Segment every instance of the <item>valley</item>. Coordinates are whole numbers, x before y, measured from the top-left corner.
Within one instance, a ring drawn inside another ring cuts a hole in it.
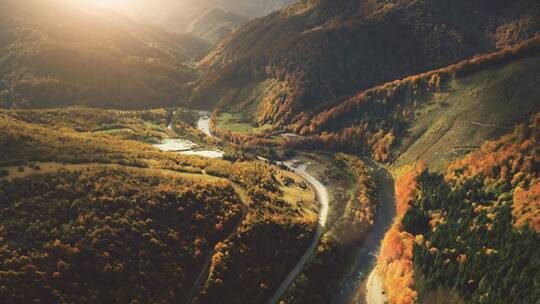
[[[394,190],[394,183],[391,176],[382,165],[369,160],[364,161],[370,166],[373,171],[374,178],[377,182],[377,191],[380,195],[378,208],[373,227],[359,247],[353,250],[358,253],[350,258],[354,259],[353,265],[344,281],[337,285],[337,291],[332,299],[332,303],[350,303],[366,277],[367,273],[371,271],[375,264],[381,242],[394,219],[395,213]],[[269,303],[278,303],[283,296],[297,278],[311,258],[325,231],[329,208],[329,195],[326,187],[308,172],[309,164],[303,164],[298,167],[290,161],[275,163],[279,166],[286,166],[292,172],[301,177],[315,189],[321,208],[319,212],[317,229],[310,245],[306,251],[269,301]],[[198,111],[199,118],[197,122],[197,128],[211,138],[215,138],[210,128],[211,112]],[[209,255],[206,263],[194,286],[198,286],[203,278],[208,275],[207,269],[211,260],[211,255]],[[261,156],[257,157],[264,161],[269,161]],[[189,144],[185,150],[191,151]],[[183,154],[186,151],[178,151]],[[190,296],[190,303],[193,296]]]
[[[535,303],[540,301],[540,128],[540,6],[538,1],[443,0],[274,0],[130,1],[4,0],[0,10],[0,303],[85,303],[294,304]]]
[[[79,164],[68,164],[56,162],[32,162],[28,166],[3,167],[2,171],[7,176],[3,179],[8,187],[12,183],[35,178],[41,175],[62,175],[81,172],[120,170],[135,176],[148,174],[176,178],[202,186],[209,183],[224,184],[230,184],[231,178],[233,188],[237,190],[244,205],[254,212],[259,208],[252,205],[261,199],[245,192],[245,186],[241,186],[242,181],[234,178],[220,166],[213,168],[211,164],[205,169],[196,169],[197,164],[207,162],[202,159],[198,160],[190,166],[184,162],[184,169],[166,164],[169,156],[162,155],[159,159],[149,155],[145,157],[146,164],[130,165],[126,163],[122,164],[87,163],[79,159]],[[296,213],[309,201],[300,201],[304,199],[315,200],[315,194],[310,194],[311,190],[295,187],[290,189],[292,183],[301,183],[300,177],[290,176],[286,171],[278,174],[287,180],[287,186],[281,186],[276,190],[288,196],[287,201],[296,205]],[[240,208],[238,212],[242,214],[233,229],[226,229],[232,233],[240,227],[244,229],[254,220],[250,210],[249,214],[246,209]],[[313,206],[305,211],[306,221],[316,220],[316,216],[311,215]],[[300,200],[295,202],[298,191],[308,191]],[[255,172],[248,173],[250,169],[246,168],[246,172],[241,174],[259,174]],[[222,242],[234,236],[230,233],[229,236],[220,240]],[[254,167],[261,169],[266,165],[259,164]],[[107,136],[111,140],[110,135],[96,135],[99,136]],[[174,160],[173,154],[169,154]],[[282,207],[287,209],[287,205]],[[3,153],[8,152],[4,149]],[[211,257],[215,256],[209,253]]]
[[[354,268],[350,270],[349,277],[337,287],[338,289],[337,295],[332,299],[332,303],[348,303],[350,302],[366,276],[375,264],[375,259],[378,253],[381,241],[393,220],[395,207],[394,198],[394,184],[391,176],[383,166],[372,161],[366,161],[375,173],[380,199],[374,226],[367,236],[365,240],[358,249],[354,250],[358,253],[354,255]],[[315,188],[321,207],[318,225],[312,242],[305,253],[274,294],[268,303],[278,303],[283,296],[303,270],[303,269],[312,256],[315,249],[319,244],[320,240],[324,233],[328,216],[329,200],[329,195],[325,186],[310,174],[308,172],[309,164],[302,164],[299,168],[290,161],[286,162],[277,162],[278,165],[283,165],[287,167],[294,173],[301,177]],[[197,124],[198,128],[210,137],[213,137],[210,127],[210,121],[211,113],[202,111],[199,112],[200,117]],[[258,158],[267,161],[266,159],[260,157]]]
[[[123,128],[129,128],[129,140],[142,140],[142,142],[162,142],[154,145],[170,155],[202,156],[207,159],[208,155],[195,153],[200,151],[217,151],[226,147],[216,147],[212,144],[205,143],[205,150],[198,148],[193,149],[199,131],[211,140],[216,140],[210,130],[210,112],[193,112],[197,119],[190,118],[192,129],[188,135],[182,135],[174,132],[176,125],[186,123],[173,118],[176,117],[193,117],[183,110],[163,111],[157,110],[153,111],[151,116],[143,112],[112,112],[90,109],[74,109],[65,110],[37,111],[3,112],[5,122],[20,123],[18,119],[24,119],[26,124],[33,125],[38,117],[41,124],[54,118],[59,124],[60,131],[69,128],[75,128],[90,139],[94,137],[101,138],[126,138],[122,132],[87,132],[91,128],[103,130],[105,125],[93,126],[91,121],[80,121],[78,116],[86,117],[85,111],[105,117],[111,115],[115,124],[124,122]],[[42,159],[38,158],[24,166],[5,166],[1,168],[5,175],[4,180],[8,181],[27,179],[32,176],[46,174],[64,174],[70,172],[79,172],[99,170],[124,170],[133,174],[158,174],[164,177],[170,176],[195,183],[216,183],[228,181],[222,174],[213,172],[211,167],[204,169],[197,169],[198,161],[184,169],[177,166],[166,165],[168,156],[154,157],[152,152],[147,156],[143,157],[145,163],[130,163],[126,161],[113,161],[109,164],[81,159],[72,164],[72,160],[60,158],[61,162],[46,162],[47,153],[41,155]],[[288,276],[281,284],[274,295],[274,299],[279,299],[288,289],[312,257],[313,253],[321,238],[328,230],[325,228],[329,212],[329,195],[325,186],[306,171],[303,164],[298,168],[296,164],[276,162],[276,167],[286,166],[291,173],[296,175],[295,179],[301,179],[305,184],[310,185],[316,190],[319,203],[318,211],[310,217],[319,221],[314,222],[314,234],[304,254],[296,260],[294,266],[287,270]],[[194,302],[199,288],[205,288],[204,284],[209,278],[209,269],[216,252],[209,251],[201,267],[201,271],[189,297]],[[148,127],[147,123],[131,118],[132,117],[148,117],[157,124],[151,127],[154,133],[150,136],[141,136],[131,132],[140,132],[142,126]],[[229,230],[230,234],[221,240],[221,243],[232,237],[235,232],[247,218],[247,209],[241,208],[241,218],[234,227]],[[244,206],[249,206],[250,199],[241,185],[233,182],[233,186],[242,199]],[[183,147],[170,148],[175,145],[167,145],[163,146],[163,142],[167,143],[167,139],[158,139],[159,137],[168,138],[175,138],[172,143],[184,143]],[[55,117],[68,114],[62,118],[66,121],[60,123]],[[167,119],[167,112],[172,113],[173,120]],[[286,195],[298,195],[296,190]],[[125,142],[126,148],[135,144]],[[50,145],[50,141],[42,146]],[[12,151],[18,154],[22,151]],[[222,158],[223,154],[215,157]],[[372,264],[367,263],[364,267]],[[263,158],[264,162],[269,162]],[[152,150],[147,148],[148,152]]]
[[[378,302],[375,300],[370,300],[368,295],[372,294],[374,298],[380,297],[384,300],[384,290],[381,286],[373,285],[368,283],[365,291],[358,292],[363,289],[366,278],[371,277],[375,271],[376,260],[380,252],[381,242],[395,219],[395,187],[393,177],[384,166],[373,161],[369,160],[365,163],[368,163],[374,171],[375,179],[377,183],[377,191],[379,198],[378,207],[373,226],[360,247],[354,250],[356,252],[354,256],[355,262],[347,277],[338,285],[338,289],[332,297],[332,303],[339,303],[364,302],[360,299],[364,296],[369,304]]]

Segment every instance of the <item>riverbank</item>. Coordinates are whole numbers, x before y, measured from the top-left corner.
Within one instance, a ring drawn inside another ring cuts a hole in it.
[[[368,275],[375,266],[381,242],[386,232],[390,227],[395,217],[394,188],[394,182],[390,173],[381,165],[369,160],[364,160],[367,165],[373,170],[377,184],[379,195],[379,204],[375,218],[374,225],[364,241],[355,254],[351,269],[348,275],[339,286],[338,290],[332,295],[332,303],[344,304],[350,302],[355,296],[361,284],[365,282]],[[325,186],[306,171],[306,167],[299,169],[293,168],[289,166],[291,170],[314,186],[321,201],[321,212],[319,216],[319,226],[311,244],[306,252],[291,271],[274,294],[269,303],[277,303],[294,282],[305,266],[319,243],[324,231],[328,215],[329,201],[328,191]],[[197,125],[200,130],[214,139],[214,137],[210,129],[210,123],[211,115],[207,112],[201,112]]]

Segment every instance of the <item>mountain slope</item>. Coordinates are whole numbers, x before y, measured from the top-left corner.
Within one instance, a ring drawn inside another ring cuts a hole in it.
[[[450,165],[442,174],[424,170],[416,177],[409,191],[412,195],[407,203],[407,210],[400,221],[402,225],[401,239],[409,243],[409,248],[401,253],[394,252],[394,256],[402,255],[414,265],[414,288],[418,291],[419,303],[439,303],[449,298],[462,299],[454,303],[534,303],[540,296],[536,281],[528,279],[540,275],[539,253],[540,229],[540,182],[538,174],[540,117],[537,113],[527,122],[519,125],[510,133],[495,141],[487,142],[479,149]],[[413,303],[402,300],[403,290],[395,284],[403,273],[389,267],[386,281],[391,303]],[[387,247],[394,246],[388,241]]]
[[[204,40],[212,44],[216,44],[228,35],[244,24],[248,22],[248,19],[242,16],[226,10],[222,8],[218,7],[206,12],[191,23],[187,31],[187,32]]]
[[[540,102],[537,98],[540,48],[540,36],[512,48],[490,54],[475,57],[447,67],[387,83],[361,92],[336,106],[311,116],[306,116],[296,124],[290,126],[293,131],[305,134],[316,133],[315,139],[319,144],[331,149],[345,149],[370,155],[381,161],[392,161],[398,159],[396,164],[405,165],[417,159],[444,166],[444,162],[453,156],[469,152],[484,141],[499,135],[510,126],[523,121],[533,113],[540,110]]]
[[[201,63],[201,67],[211,71],[194,92],[193,99],[196,103],[219,104],[240,111],[249,111],[244,119],[260,123],[284,124],[292,121],[297,114],[303,111],[307,112],[334,104],[357,91],[382,83],[446,65],[480,53],[489,52],[518,42],[531,37],[540,29],[540,3],[531,0],[509,1],[489,1],[485,0],[465,1],[418,0],[414,1],[387,1],[367,0],[363,1],[343,0],[338,1],[306,0],[290,6],[264,18],[255,20],[242,28],[215,48]]]
[[[144,20],[163,27],[172,32],[183,32],[187,30],[192,22],[207,11],[219,7],[238,15],[243,16],[249,19],[264,16],[274,11],[278,10],[282,7],[295,1],[293,0],[184,0],[180,1],[176,0],[121,0],[117,2],[129,2],[129,5],[120,5],[123,12],[135,18]]]
[[[199,56],[207,50],[208,44],[201,40],[187,35],[181,36],[166,33],[156,28],[139,23],[119,15],[102,13],[91,14],[59,1],[29,0],[25,1],[3,0],[0,15],[0,78],[0,107],[45,107],[84,104],[103,107],[124,108],[174,104],[186,98],[187,92],[183,85],[197,78],[194,71],[181,63]]]

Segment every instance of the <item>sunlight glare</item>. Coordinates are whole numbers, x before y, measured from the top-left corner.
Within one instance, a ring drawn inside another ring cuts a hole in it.
[[[134,0],[76,0],[83,8],[91,10],[112,10],[125,13],[133,11],[138,1]]]

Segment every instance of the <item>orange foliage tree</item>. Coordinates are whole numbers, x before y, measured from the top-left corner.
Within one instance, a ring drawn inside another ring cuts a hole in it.
[[[383,240],[380,253],[377,264],[377,268],[383,276],[383,283],[388,295],[389,303],[397,303],[401,304],[414,303],[417,298],[417,293],[414,289],[413,267],[412,260],[412,251],[414,239],[413,235],[407,232],[403,231],[401,221],[404,215],[410,207],[410,202],[414,197],[416,186],[416,177],[423,171],[423,165],[419,164],[413,169],[399,177],[396,183],[396,202],[397,214],[396,221],[388,232]]]

